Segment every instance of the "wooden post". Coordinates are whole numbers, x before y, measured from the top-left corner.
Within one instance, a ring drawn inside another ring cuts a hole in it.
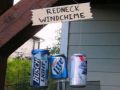
[[[7,61],[8,55],[6,54],[7,55],[3,54],[2,53],[0,50],[0,90],[4,90],[5,82],[5,78],[7,65]],[[0,3],[0,16],[8,9],[13,5],[13,0],[1,0]]]
[[[1,47],[5,44],[11,39],[18,33],[24,29],[27,25],[31,23],[32,12],[30,11],[33,9],[43,8],[51,6],[58,1],[56,0],[21,0],[20,2],[13,7],[11,8],[0,17],[0,27],[1,25],[0,30],[0,47]]]
[[[0,90],[4,90],[5,82],[5,78],[7,65],[7,59],[8,57],[4,55],[0,54]]]
[[[0,15],[1,15],[13,5],[13,1],[15,0],[0,0]]]

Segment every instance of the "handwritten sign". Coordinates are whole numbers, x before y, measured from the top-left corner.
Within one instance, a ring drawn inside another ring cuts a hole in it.
[[[80,20],[91,19],[92,17],[92,13],[90,11],[90,3],[83,3],[81,4],[77,4],[69,5],[54,7],[40,9],[32,10],[33,17],[32,15],[33,26],[36,25],[46,24],[51,23],[59,22],[68,21]]]

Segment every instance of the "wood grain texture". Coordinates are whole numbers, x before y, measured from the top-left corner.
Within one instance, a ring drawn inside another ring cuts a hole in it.
[[[29,24],[31,23],[31,15],[32,17],[31,10],[34,9],[48,7],[53,5],[57,0],[23,0],[17,4],[13,7],[11,8],[0,17],[0,27],[1,25],[0,32],[0,47],[1,47],[6,43],[13,37]]]
[[[8,56],[7,55],[3,55],[0,51],[0,90],[4,90],[5,78],[6,69],[7,65],[7,60]],[[13,0],[1,0],[0,3],[0,15],[2,15],[8,8],[12,7],[13,3]]]

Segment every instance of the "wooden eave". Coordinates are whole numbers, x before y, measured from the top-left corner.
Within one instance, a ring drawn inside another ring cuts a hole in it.
[[[13,52],[17,47],[18,44],[18,47],[31,37],[37,32],[41,29],[42,26],[38,26],[32,27],[31,23],[31,19],[32,15],[31,10],[34,9],[49,7],[53,5],[53,4],[57,2],[57,0],[23,0],[21,1],[17,4],[4,13],[0,18],[0,27],[1,25],[0,30],[0,53],[5,54],[3,53],[9,54]],[[29,31],[28,29],[29,27]],[[36,29],[37,27],[37,31]]]
[[[0,0],[0,15],[1,15],[13,5],[13,0]]]

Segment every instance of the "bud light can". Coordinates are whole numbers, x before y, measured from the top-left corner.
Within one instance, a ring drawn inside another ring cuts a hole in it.
[[[87,64],[86,55],[79,53],[81,54],[75,54],[71,56],[70,61],[70,86],[82,86],[80,87],[85,86],[86,86],[87,80]]]
[[[35,49],[37,50],[33,50],[32,53],[32,68],[31,81],[31,85],[37,87],[47,87],[48,85],[48,59],[49,51],[47,50],[39,49]]]
[[[50,59],[51,73],[51,78],[56,79],[63,79],[67,78],[68,74],[67,69],[66,57],[62,54],[58,54],[58,55],[51,56]]]

